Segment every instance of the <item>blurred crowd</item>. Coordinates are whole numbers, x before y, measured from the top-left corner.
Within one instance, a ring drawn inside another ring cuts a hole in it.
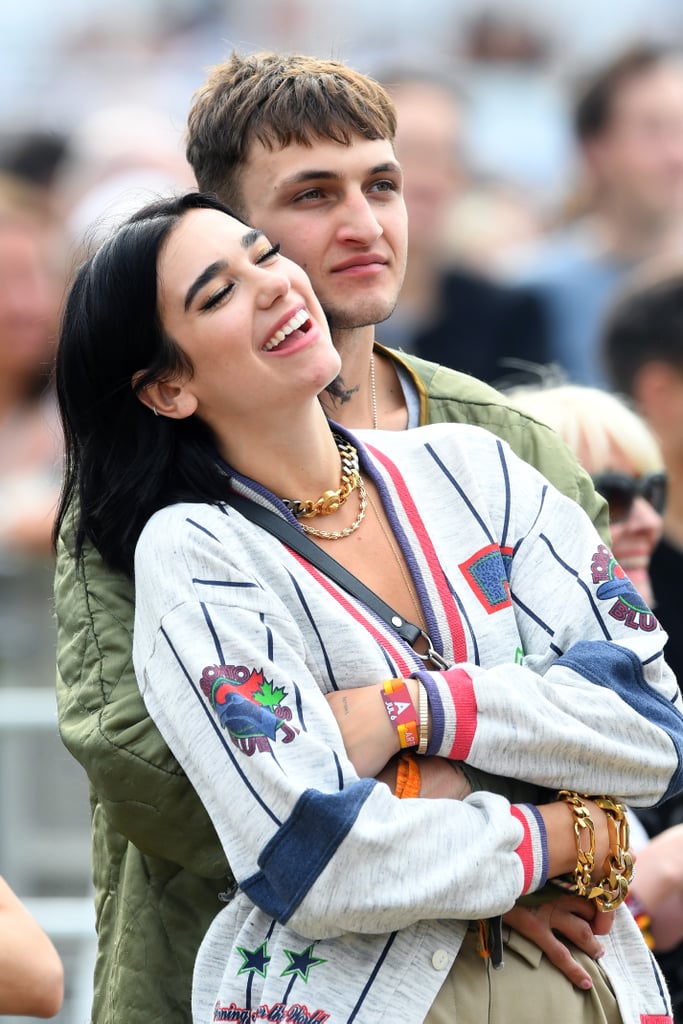
[[[601,50],[578,25],[571,45],[564,46],[559,26],[569,24],[563,3],[554,22],[540,4],[522,3],[518,15],[481,4],[434,4],[433,37],[414,47],[369,22],[362,46],[347,23],[338,25],[330,47],[311,33],[306,2],[233,4],[207,1],[195,4],[169,3],[155,20],[136,4],[122,17],[83,26],[75,3],[66,6],[65,31],[39,72],[50,95],[39,109],[15,103],[0,127],[0,687],[52,686],[51,526],[61,473],[61,446],[50,382],[51,359],[64,291],[80,255],[123,215],[150,197],[194,185],[183,151],[183,122],[193,89],[201,83],[207,65],[230,49],[270,47],[339,56],[379,79],[394,97],[398,112],[397,154],[404,168],[410,231],[408,271],[399,306],[377,330],[377,340],[477,376],[505,391],[560,431],[613,505],[612,524],[619,558],[670,634],[669,660],[683,673],[678,569],[683,565],[683,18],[672,3],[619,4],[619,26],[590,5]],[[678,826],[678,846],[659,853],[660,862],[679,874],[677,917],[658,938],[680,1014],[683,985],[680,939],[683,935],[683,800],[641,817],[651,837]],[[396,2],[396,22],[406,29],[409,6]],[[74,820],[87,854],[87,822]],[[590,441],[603,432],[608,439],[597,454]]]

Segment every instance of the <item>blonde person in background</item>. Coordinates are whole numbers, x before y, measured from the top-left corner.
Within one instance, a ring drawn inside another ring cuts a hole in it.
[[[663,460],[657,441],[645,422],[618,397],[600,389],[568,384],[515,388],[508,393],[522,408],[557,431],[593,479],[596,490],[605,497],[610,508],[610,530],[614,555],[649,609],[653,601],[648,569],[650,557],[661,535],[666,483]]]
[[[666,480],[663,457],[656,438],[645,421],[616,395],[597,389],[575,385],[515,388],[510,395],[524,410],[556,429],[591,475],[597,490],[607,499],[610,509],[610,527],[614,557],[626,572],[634,588],[633,595],[656,610],[649,573],[650,558],[662,535],[662,517],[666,495]],[[664,829],[651,840],[632,814],[633,835],[638,848],[638,860],[628,902],[657,956],[671,952],[683,939],[683,823]],[[668,972],[666,959],[662,965],[671,988],[676,1021],[681,1022],[683,1009],[678,984]],[[615,603],[615,614],[642,615],[635,599],[626,604],[623,594]]]

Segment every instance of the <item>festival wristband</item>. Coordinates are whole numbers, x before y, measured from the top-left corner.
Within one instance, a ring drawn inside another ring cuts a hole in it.
[[[397,779],[395,793],[394,795],[401,799],[412,798],[416,798],[420,796],[421,782],[421,772],[417,758],[412,753],[408,752],[403,754],[399,757],[397,768]]]
[[[389,719],[396,730],[401,748],[417,747],[419,742],[418,729],[418,716],[405,679],[394,678],[384,682],[381,693]]]

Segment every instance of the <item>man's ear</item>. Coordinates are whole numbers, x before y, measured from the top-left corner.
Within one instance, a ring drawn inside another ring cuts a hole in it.
[[[187,418],[195,413],[197,408],[197,399],[183,381],[179,380],[177,382],[169,381],[157,381],[150,384],[137,393],[138,399],[158,416],[161,415],[176,419],[182,419]],[[133,387],[144,371],[139,371],[133,376],[132,383]]]

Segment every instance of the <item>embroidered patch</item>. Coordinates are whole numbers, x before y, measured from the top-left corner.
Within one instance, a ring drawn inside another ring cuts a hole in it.
[[[474,593],[489,615],[511,605],[509,593],[509,575],[513,552],[513,548],[501,548],[496,545],[490,545],[477,552],[459,566]]]
[[[673,1018],[667,1015],[656,1015],[640,1014],[640,1020],[641,1024],[673,1024]]]
[[[239,1007],[233,1002],[228,1006],[214,1005],[213,1022],[238,1022],[238,1024],[249,1024],[256,1021],[281,1022],[281,1024],[326,1024],[330,1019],[330,1014],[320,1009],[310,1010],[305,1004],[293,1004],[289,1005],[279,1002],[272,1005],[262,1004],[254,1008]]]
[[[601,544],[593,556],[591,566],[592,580],[594,584],[599,584],[595,595],[601,600],[610,600],[617,598],[607,613],[612,617],[623,622],[626,626],[635,630],[653,631],[657,626],[657,620],[643,599],[638,593],[623,569],[605,545]]]
[[[271,752],[271,744],[279,737],[283,743],[289,743],[296,737],[298,730],[288,724],[292,717],[292,712],[283,702],[287,691],[282,687],[274,687],[271,681],[265,679],[262,672],[242,666],[213,666],[205,667],[200,682],[201,688],[213,706],[222,725],[228,731],[236,745],[246,754],[250,756],[256,752]]]
[[[236,947],[243,959],[243,963],[237,973],[239,975],[246,973],[255,973],[264,978],[266,977],[268,964],[272,958],[267,953],[267,943],[265,942],[254,950],[248,950],[243,947]]]
[[[285,949],[284,951],[290,961],[289,966],[282,971],[281,977],[298,974],[301,979],[307,983],[310,971],[313,967],[328,963],[325,959],[315,957],[312,952],[315,944],[314,942],[300,953]]]

